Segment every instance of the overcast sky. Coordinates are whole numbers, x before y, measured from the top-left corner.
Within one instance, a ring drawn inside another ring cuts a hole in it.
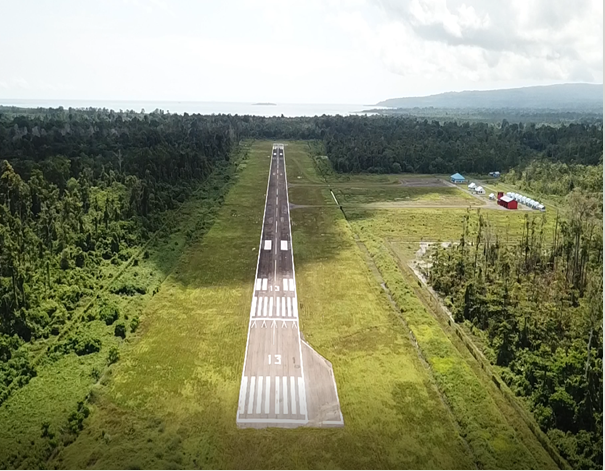
[[[391,97],[424,95],[454,90],[487,89],[569,82],[603,82],[603,0],[169,0],[18,0],[0,0],[0,98],[141,100],[266,101],[285,103],[372,103]]]

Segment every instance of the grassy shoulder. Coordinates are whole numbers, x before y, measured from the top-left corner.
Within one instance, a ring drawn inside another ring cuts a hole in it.
[[[83,421],[90,411],[86,402],[97,383],[108,381],[113,367],[107,365],[114,363],[119,357],[140,334],[138,327],[147,306],[191,239],[209,228],[235,169],[231,166],[215,172],[179,210],[165,213],[166,224],[151,244],[129,264],[102,266],[102,281],[107,287],[98,300],[82,313],[82,322],[76,322],[61,338],[48,339],[44,344],[38,345],[36,351],[41,360],[37,367],[37,374],[30,382],[14,392],[0,408],[0,467],[45,468],[47,459],[57,454],[62,447],[72,442],[83,427]]]
[[[223,468],[470,468],[475,465],[411,344],[379,287],[375,284],[345,222],[336,208],[302,208],[291,211],[302,329],[306,339],[333,364],[346,427],[338,429],[237,429],[235,417],[264,199],[270,142],[253,145],[250,160],[225,202],[213,227],[202,240],[192,245],[146,309],[141,328],[143,335],[127,347],[106,383],[96,390],[83,433],[50,464],[60,467]],[[291,146],[286,151],[289,175],[295,161]]]
[[[402,315],[413,332],[424,355],[430,365],[440,389],[446,398],[462,430],[463,435],[469,444],[481,468],[500,469],[550,469],[557,467],[525,425],[516,419],[514,428],[501,408],[504,402],[499,402],[490,392],[490,385],[480,378],[446,334],[441,326],[417,297],[395,261],[383,243],[371,233],[361,230],[359,234],[370,253],[396,303],[401,307]]]

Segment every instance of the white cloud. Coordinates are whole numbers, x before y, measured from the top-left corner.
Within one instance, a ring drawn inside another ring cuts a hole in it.
[[[509,2],[478,1],[414,0],[405,3],[393,0],[375,0],[374,4],[379,6],[384,13],[382,21],[373,26],[372,50],[379,50],[386,66],[395,73],[406,76],[413,75],[445,80],[450,79],[465,79],[474,82],[487,81],[534,80],[566,81],[571,80],[602,81],[602,3],[598,0],[576,2],[532,0],[513,0]],[[368,35],[365,27],[363,34]]]
[[[568,81],[602,81],[602,3],[597,0],[512,0],[504,2],[481,0],[233,0],[218,2],[201,2],[190,0],[107,0],[103,2],[80,2],[76,0],[55,0],[25,14],[20,2],[8,2],[3,10],[3,26],[0,30],[0,47],[3,69],[13,74],[2,77],[0,98],[64,98],[131,99],[372,103],[388,97],[436,93],[454,89],[493,88]]]

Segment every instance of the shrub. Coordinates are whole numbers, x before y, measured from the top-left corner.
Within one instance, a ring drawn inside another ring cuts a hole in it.
[[[120,356],[118,348],[116,346],[112,346],[109,351],[108,354],[107,361],[108,365],[114,364],[115,363],[119,360]]]
[[[142,286],[129,282],[125,281],[119,285],[112,288],[111,292],[114,294],[132,296],[136,294],[146,294],[146,287]]]
[[[123,322],[120,322],[115,325],[114,331],[114,335],[123,338],[125,338],[126,334],[126,328]]]
[[[134,333],[137,329],[140,323],[140,320],[138,316],[134,316],[136,317],[133,317],[130,323],[130,327],[131,333]]]
[[[62,270],[68,270],[70,267],[69,258],[69,254],[67,249],[64,249],[61,254],[60,265],[60,266]]]
[[[91,336],[90,334],[81,332],[75,332],[65,340],[57,344],[52,351],[67,354],[73,352],[80,356],[86,355],[100,351],[102,344],[101,339]]]
[[[71,413],[68,419],[68,426],[70,431],[75,434],[79,433],[83,428],[83,423],[84,419],[88,417],[90,413],[89,408],[81,400],[78,404],[77,410]]]
[[[119,311],[118,307],[112,304],[105,304],[100,311],[100,319],[104,321],[108,325],[112,325],[119,317]]]
[[[98,381],[100,378],[102,373],[100,369],[96,366],[92,368],[90,375],[95,381]]]

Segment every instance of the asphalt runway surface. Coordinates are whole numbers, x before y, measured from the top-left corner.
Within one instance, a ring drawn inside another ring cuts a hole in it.
[[[301,426],[330,427],[344,426],[332,366],[301,338],[291,233],[291,228],[284,144],[274,144],[272,150],[258,260],[250,313],[248,336],[241,383],[236,423],[240,427],[282,427],[289,428]]]

